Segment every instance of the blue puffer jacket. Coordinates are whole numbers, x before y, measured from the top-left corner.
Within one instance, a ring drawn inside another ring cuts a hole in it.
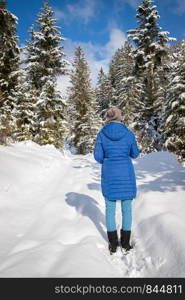
[[[94,150],[94,157],[96,161],[102,164],[101,175],[101,184],[102,192],[103,196],[110,200],[126,200],[135,198],[137,190],[136,187],[136,181],[134,169],[131,158],[136,158],[140,152],[137,145],[134,133],[127,128],[123,123],[117,122],[112,121],[105,125],[99,133],[98,133]]]

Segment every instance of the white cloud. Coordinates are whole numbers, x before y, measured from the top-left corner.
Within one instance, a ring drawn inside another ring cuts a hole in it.
[[[67,4],[67,8],[69,12],[72,16],[81,18],[84,22],[85,24],[88,23],[89,19],[95,15],[96,9],[96,2],[92,0],[82,0],[84,1],[80,1],[80,2],[73,5],[69,4],[68,6]]]
[[[141,1],[142,0],[119,0],[121,4],[127,4],[131,6],[131,7],[135,9],[140,5]]]
[[[125,40],[126,40],[126,36],[124,32],[117,28],[112,28],[110,31],[109,41],[103,46],[90,42],[84,43],[86,42],[78,42],[67,39],[64,43],[64,51],[66,55],[66,59],[67,59],[71,62],[73,61],[75,48],[80,45],[83,48],[87,62],[90,68],[91,74],[92,86],[95,87],[98,73],[101,67],[103,68],[105,72],[108,72],[108,66],[112,57],[117,49],[122,46]],[[63,76],[58,79],[58,86],[61,91],[65,96],[67,89],[69,85],[69,77]]]
[[[161,5],[163,5],[163,10],[167,9],[173,13],[176,14],[181,15],[185,13],[185,0],[167,0],[163,1],[160,2],[162,2]]]
[[[173,8],[171,8],[175,14],[181,15],[185,13],[185,0],[165,0],[163,4],[167,7],[168,6],[172,5],[173,3]],[[143,1],[139,0],[118,0],[121,2],[119,3],[125,4],[129,4],[132,8],[136,9],[141,3]],[[155,6],[155,3],[154,4]]]
[[[107,51],[107,55],[110,59],[110,55],[111,57],[117,49],[123,44],[126,39],[126,36],[124,32],[117,28],[113,28],[110,33],[110,38],[109,42],[105,45],[106,53]]]
[[[57,8],[54,9],[55,18],[58,20],[65,20],[66,18],[66,17],[65,13],[61,10]]]
[[[176,0],[177,2],[177,6],[174,11],[176,14],[181,15],[185,13],[185,0]]]
[[[67,4],[65,9],[65,13],[58,8],[56,8],[54,9],[55,13],[55,17],[59,20],[61,20],[61,18],[64,22],[69,23],[73,20],[77,18],[83,23],[86,24],[90,21],[90,19],[97,15],[97,13],[102,5],[103,4],[99,1],[95,0],[79,0],[79,1],[73,4]]]

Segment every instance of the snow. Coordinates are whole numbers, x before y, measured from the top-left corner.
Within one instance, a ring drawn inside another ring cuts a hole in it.
[[[182,100],[185,99],[185,93],[184,91],[181,95],[180,93],[180,97]],[[183,104],[182,107],[184,108]]]
[[[173,115],[169,115],[167,119],[166,120],[166,124],[167,124],[173,119]]]
[[[177,106],[179,105],[179,100],[175,100],[177,101],[173,101],[171,105],[172,110],[173,109]]]
[[[94,161],[92,154],[84,156],[80,155],[73,155],[67,150],[60,152],[50,145],[40,146],[32,142],[21,142],[11,146],[0,146],[0,163],[1,167],[0,178],[0,234],[1,238],[0,249],[0,277],[185,277],[185,242],[184,238],[185,224],[185,202],[184,167],[178,162],[174,154],[166,152],[157,152],[146,155],[133,161],[136,171],[138,187],[138,196],[133,202],[133,222],[132,241],[134,248],[128,255],[123,255],[120,250],[114,255],[110,256],[107,247],[106,229],[104,218],[104,201],[100,188],[100,170],[101,166]],[[116,213],[118,230],[121,224],[120,203],[118,200]]]

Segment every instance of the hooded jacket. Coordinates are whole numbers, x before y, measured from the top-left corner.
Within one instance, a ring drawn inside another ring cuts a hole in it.
[[[136,181],[135,174],[131,158],[137,158],[140,152],[138,148],[134,133],[126,127],[123,123],[117,122],[112,121],[105,125],[99,133],[98,133],[94,150],[94,159],[102,165],[101,174],[101,187],[103,196],[110,200],[131,200],[136,197],[137,188],[136,187]]]

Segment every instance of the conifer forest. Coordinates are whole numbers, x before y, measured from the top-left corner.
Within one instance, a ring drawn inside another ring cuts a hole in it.
[[[159,25],[158,19],[160,18],[155,1],[149,0],[142,0],[136,11],[137,26],[127,31],[127,39],[121,47],[117,49],[109,63],[109,71],[105,72],[102,67],[99,71],[96,87],[91,86],[91,71],[83,48],[79,46],[75,48],[73,63],[69,63],[68,58],[65,53],[63,30],[57,24],[53,9],[48,1],[44,2],[37,16],[36,22],[29,30],[29,38],[25,43],[24,47],[20,46],[17,30],[18,18],[8,9],[6,0],[0,0],[0,145],[8,145],[16,142],[30,140],[41,145],[50,144],[61,150],[67,145],[75,150],[75,153],[84,155],[93,151],[96,138],[98,132],[104,124],[106,110],[112,106],[118,106],[123,112],[123,121],[126,126],[135,133],[143,154],[160,151],[168,151],[176,154],[180,163],[185,161],[185,39],[177,42],[175,37],[171,37],[169,31],[164,31]],[[66,97],[62,96],[57,86],[57,76],[70,76],[70,84]]]

